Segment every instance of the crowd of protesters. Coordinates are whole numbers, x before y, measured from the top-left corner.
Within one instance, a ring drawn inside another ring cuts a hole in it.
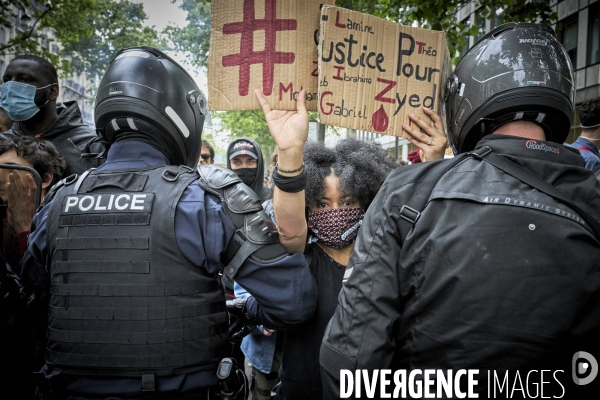
[[[95,129],[84,125],[76,102],[57,103],[60,89],[55,67],[41,57],[19,54],[6,68],[0,88],[0,213],[2,219],[1,332],[7,371],[0,375],[4,389],[22,398],[59,399],[209,398],[296,399],[340,398],[342,370],[471,368],[512,370],[559,367],[579,349],[594,353],[600,328],[600,183],[600,97],[581,104],[581,136],[571,145],[564,144],[574,116],[572,67],[552,31],[539,25],[513,23],[491,32],[480,40],[494,52],[506,44],[528,56],[526,37],[542,37],[557,53],[543,67],[557,79],[540,88],[497,81],[502,90],[489,94],[469,74],[479,60],[470,50],[453,73],[445,95],[448,132],[440,115],[423,107],[427,120],[411,114],[401,130],[413,147],[406,163],[395,160],[379,144],[350,138],[341,140],[332,148],[308,140],[308,115],[302,90],[294,111],[272,110],[259,90],[255,91],[277,149],[266,160],[251,132],[228,143],[225,166],[215,166],[215,149],[201,137],[204,116],[195,103],[204,97],[182,68],[159,51],[147,48],[126,49],[112,62],[100,88],[129,79],[137,84],[123,98],[145,103],[144,85],[158,85],[134,71],[152,70],[151,63],[171,63],[173,69],[156,82],[186,81],[182,97],[164,98],[166,104],[188,101],[189,109],[177,125],[153,104],[147,112],[98,92]],[[216,376],[228,355],[246,372],[246,379]],[[457,115],[462,100],[472,105],[468,115]],[[451,146],[457,157],[443,161],[446,147]],[[177,280],[176,272],[190,280],[168,290]],[[230,390],[233,381],[245,390]],[[162,293],[149,294],[158,284]],[[166,266],[182,265],[174,273]]]

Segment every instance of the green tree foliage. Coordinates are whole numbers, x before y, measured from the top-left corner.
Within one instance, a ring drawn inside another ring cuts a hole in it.
[[[275,142],[270,134],[262,110],[251,110],[249,111],[235,111],[217,112],[213,113],[213,117],[220,119],[220,131],[230,133],[230,139],[246,136],[255,140],[261,147],[264,159],[268,160],[275,147]]]
[[[384,19],[407,25],[442,31],[446,33],[450,54],[457,54],[468,45],[468,37],[476,35],[479,29],[476,25],[472,26],[456,19],[456,14],[466,2],[462,0],[337,0],[336,4],[358,11],[371,14]],[[485,19],[492,19],[496,14],[499,18],[499,24],[510,22],[539,22],[549,25],[556,23],[558,17],[557,13],[552,11],[548,1],[524,0],[475,0],[481,7],[479,11]],[[459,61],[460,55],[453,60],[455,64]]]
[[[66,74],[70,73],[73,69],[77,72],[86,72],[89,76],[102,75],[113,56],[122,48],[138,45],[162,46],[154,29],[142,25],[147,17],[142,5],[126,0],[53,0],[45,5],[29,0],[0,0],[1,11],[0,16],[0,25],[9,28],[16,24],[17,18],[15,10],[35,10],[31,16],[31,28],[26,27],[8,43],[0,47],[0,54],[18,54],[27,53],[39,55],[50,60]],[[46,42],[48,29],[52,29],[58,42],[63,46],[59,54],[53,54]]]
[[[102,76],[110,61],[119,50],[127,47],[145,45],[155,47],[161,47],[157,32],[152,28],[142,25],[147,18],[142,5],[126,0],[64,0],[64,6],[58,8],[50,16],[47,23],[55,28],[58,41],[63,45],[62,56],[71,56],[74,69],[78,72],[84,71],[90,75]],[[74,25],[74,14],[78,20]]]
[[[197,67],[206,67],[207,63],[210,39],[210,19],[211,7],[210,0],[183,0],[179,7],[187,12],[186,19],[188,23],[185,27],[181,28],[170,26],[165,29],[164,33],[171,39],[170,48],[181,53],[188,53],[190,56],[190,63]],[[178,0],[171,0],[173,4]]]

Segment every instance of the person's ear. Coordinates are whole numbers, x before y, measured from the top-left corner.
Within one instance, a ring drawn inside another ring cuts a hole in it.
[[[50,89],[49,99],[52,100],[56,100],[59,94],[59,86],[58,84],[54,84],[56,85],[52,85],[49,89]]]
[[[52,183],[54,176],[52,172],[45,172],[42,177],[42,189],[47,189]]]

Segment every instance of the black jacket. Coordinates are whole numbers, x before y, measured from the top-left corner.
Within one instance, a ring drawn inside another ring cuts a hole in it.
[[[231,162],[229,158],[230,154],[235,150],[234,148],[235,144],[241,141],[246,141],[251,143],[254,147],[254,149],[258,157],[257,162],[256,176],[253,182],[249,185],[254,192],[259,195],[259,196],[263,202],[270,197],[270,193],[264,186],[264,162],[262,152],[260,147],[256,141],[248,137],[235,138],[228,146],[227,153],[227,168],[231,169]]]
[[[82,159],[81,154],[86,152],[86,145],[97,136],[95,130],[84,123],[81,117],[81,113],[76,101],[69,101],[71,102],[57,103],[57,109],[58,117],[54,123],[44,131],[41,138],[52,142],[59,151],[67,163],[67,168],[62,176],[68,176],[72,174],[80,174],[87,169],[99,166],[103,162],[97,159]],[[24,134],[18,123],[15,123],[7,133]],[[96,145],[92,150],[99,151],[100,146]]]
[[[600,323],[600,243],[580,217],[566,206],[485,162],[468,158],[451,170],[438,182],[420,218],[404,241],[398,230],[399,213],[429,171],[441,161],[400,168],[390,174],[367,212],[346,272],[347,279],[340,293],[339,305],[324,336],[320,358],[326,399],[338,397],[340,370],[345,369],[466,369],[470,368],[515,370],[539,367],[567,371],[558,377],[564,386],[571,378],[571,358],[576,351],[596,352]],[[600,221],[600,186],[577,152],[565,146],[543,141],[546,146],[530,146],[527,139],[490,135],[479,142],[551,183]]]

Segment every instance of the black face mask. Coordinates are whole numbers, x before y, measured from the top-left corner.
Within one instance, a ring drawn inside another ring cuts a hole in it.
[[[257,168],[239,168],[241,169],[236,169],[234,170],[242,181],[242,182],[248,186],[252,186],[251,185],[255,180],[257,172]]]

